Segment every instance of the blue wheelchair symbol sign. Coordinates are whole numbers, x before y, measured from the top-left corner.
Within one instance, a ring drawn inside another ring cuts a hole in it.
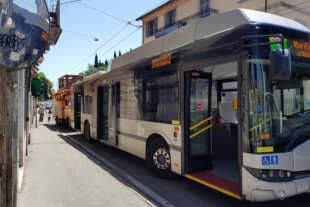
[[[273,155],[271,156],[262,156],[262,165],[277,165],[279,163],[278,156],[279,155]]]
[[[262,165],[270,165],[270,156],[262,156]]]

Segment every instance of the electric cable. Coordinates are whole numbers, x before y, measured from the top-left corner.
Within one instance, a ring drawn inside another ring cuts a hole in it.
[[[101,57],[110,51],[125,40],[141,28],[137,28],[137,29],[124,38],[124,39],[112,47],[104,53],[99,56],[98,57],[98,58]],[[90,64],[92,63],[87,63],[89,64],[84,66],[78,70],[74,71],[77,72],[78,72],[82,70]]]
[[[98,37],[100,38],[91,36],[84,34],[82,34],[80,33],[67,30],[65,30],[63,29],[62,31],[71,33],[83,36],[88,37],[99,40],[102,39],[108,40],[108,38],[104,38],[100,37]],[[134,41],[127,41],[125,42],[131,42],[140,43],[142,42]],[[123,40],[115,40],[113,41],[118,41],[118,42]]]
[[[292,6],[294,6],[295,7],[300,5],[306,3],[310,2],[310,0],[308,0],[306,1]],[[279,12],[283,11],[287,9],[293,9],[291,8],[285,8],[283,9],[272,13],[270,14],[275,14]]]
[[[65,73],[67,73],[73,70],[84,62],[93,55],[104,46],[108,43],[117,35],[122,31],[129,25],[133,26],[137,26],[130,23],[133,21],[129,22],[126,22],[120,19],[107,14],[98,10],[88,6],[82,3],[78,2],[76,2],[87,7],[95,10],[99,12],[109,16],[122,22],[126,23],[126,26],[123,28],[112,37],[99,48],[89,56],[73,68],[70,70]],[[128,36],[116,45],[113,48],[125,40]],[[165,2],[168,0],[166,0],[164,1],[157,5],[160,5]],[[137,30],[134,31],[134,32],[141,28],[141,26],[138,26]],[[152,8],[154,8],[158,7],[156,6],[154,7]],[[150,12],[152,10],[151,8]],[[109,52],[111,50],[110,48]],[[83,69],[85,67],[84,65]],[[80,68],[79,72],[81,70]],[[106,54],[105,52],[104,54]]]
[[[132,22],[127,22],[120,19],[116,17],[106,13],[94,8],[84,4],[80,2],[76,2],[82,5],[98,12],[108,16],[112,18],[127,24],[135,27],[140,27],[142,26],[132,24]]]
[[[292,11],[285,14],[282,14],[282,16],[284,16],[288,14],[292,13],[306,9],[310,7],[309,5],[308,7],[300,8],[302,9]]]
[[[71,70],[67,71],[67,73],[71,71],[82,64],[84,62],[93,55],[104,46],[108,43],[116,36],[128,26],[128,24],[126,24],[122,29],[113,36],[106,42],[95,51],[85,59],[73,68]]]

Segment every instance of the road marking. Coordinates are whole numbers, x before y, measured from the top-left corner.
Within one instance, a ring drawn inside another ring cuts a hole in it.
[[[146,194],[164,207],[176,207],[156,193],[151,190],[147,187],[124,172],[115,166],[113,165],[105,159],[82,144],[74,139],[69,135],[65,133],[59,132],[62,135],[66,137],[76,144],[77,145],[82,148],[94,157],[101,162],[101,164],[110,169],[117,174],[122,178],[133,185],[137,188],[142,191]],[[137,192],[132,189],[135,193],[151,206],[156,206]]]

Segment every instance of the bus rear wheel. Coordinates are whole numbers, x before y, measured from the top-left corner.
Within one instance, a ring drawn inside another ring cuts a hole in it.
[[[59,125],[59,119],[56,115],[55,122],[58,127]]]
[[[148,146],[147,151],[147,155],[146,160],[148,168],[158,177],[165,179],[173,179],[177,177],[177,174],[171,171],[171,161],[169,148],[165,141],[161,139],[157,139],[153,141],[152,141],[150,145]]]
[[[90,136],[90,127],[88,122],[86,122],[84,128],[84,133],[86,140],[88,143],[92,143],[93,141],[93,140]]]

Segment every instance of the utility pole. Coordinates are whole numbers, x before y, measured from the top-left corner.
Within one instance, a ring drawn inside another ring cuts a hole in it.
[[[14,176],[13,178],[13,173],[16,174],[13,170],[13,152],[12,148],[13,144],[13,110],[14,102],[12,97],[12,93],[14,84],[13,79],[14,72],[7,70],[3,67],[0,67],[0,128],[0,156],[1,154],[0,162],[1,176],[1,206],[13,206],[14,201],[14,193],[13,183],[16,182]]]

